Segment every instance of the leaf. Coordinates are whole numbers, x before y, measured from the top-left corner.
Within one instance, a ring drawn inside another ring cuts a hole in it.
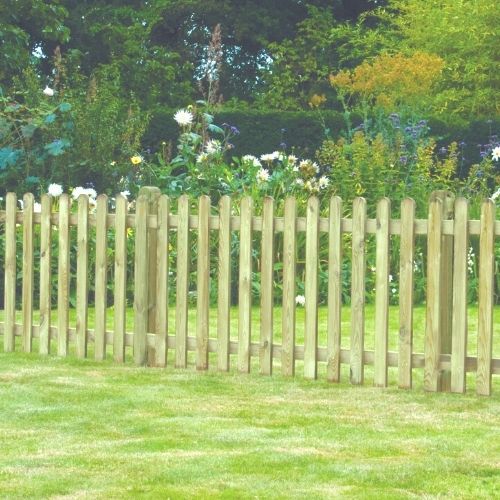
[[[207,113],[203,113],[203,117],[206,123],[208,124],[212,124],[214,117],[211,115]]]
[[[40,178],[36,176],[28,176],[26,179],[26,183],[29,185],[36,185],[40,183]]]
[[[34,133],[37,128],[37,126],[33,124],[27,124],[29,125],[24,125],[20,127],[22,135],[25,137],[23,138],[29,139],[33,137]]]
[[[224,132],[222,128],[218,127],[218,126],[213,124],[209,124],[208,127],[208,128],[211,132],[216,133],[222,135],[224,134]]]
[[[56,115],[53,113],[51,113],[46,116],[44,121],[46,124],[50,124],[54,122],[56,118]]]
[[[64,102],[59,105],[59,110],[64,113],[70,111],[72,108],[71,104],[66,102]]]
[[[0,170],[3,170],[10,166],[13,166],[22,155],[22,151],[14,149],[10,147],[5,147],[0,149]]]
[[[53,156],[57,156],[61,155],[65,152],[65,148],[67,148],[70,144],[70,142],[66,139],[58,139],[46,145],[45,145],[44,149],[48,152],[49,155]]]

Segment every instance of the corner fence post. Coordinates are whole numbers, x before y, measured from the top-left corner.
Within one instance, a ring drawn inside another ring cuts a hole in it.
[[[426,337],[425,376],[425,390],[449,392],[451,388],[451,369],[440,369],[440,354],[449,354],[451,359],[452,345],[453,289],[453,234],[444,234],[442,221],[454,219],[454,194],[442,190],[433,192],[430,197],[430,202],[428,234],[428,271]]]
[[[147,236],[148,274],[148,320],[147,333],[156,333],[156,313],[157,301],[156,295],[157,259],[157,248],[158,232],[157,228],[151,228],[148,223]],[[147,215],[158,215],[158,211],[159,199],[161,195],[161,191],[158,187],[146,186],[140,189],[138,194],[146,199],[148,203]],[[147,347],[147,364],[150,366],[155,366],[155,347]]]

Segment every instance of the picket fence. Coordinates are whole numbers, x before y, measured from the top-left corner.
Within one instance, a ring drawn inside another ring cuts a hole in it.
[[[273,198],[264,199],[261,216],[254,215],[252,198],[243,198],[234,216],[230,197],[223,197],[214,216],[208,196],[199,198],[197,215],[190,214],[190,201],[186,195],[179,197],[176,214],[171,213],[170,200],[155,188],[141,188],[134,214],[128,212],[127,199],[117,195],[114,213],[108,213],[108,197],[98,196],[95,211],[89,211],[89,200],[85,195],[79,196],[77,213],[72,213],[70,197],[63,195],[58,199],[58,213],[52,211],[52,199],[46,194],[41,199],[41,214],[34,211],[34,195],[26,193],[21,211],[15,194],[6,195],[6,211],[0,211],[0,220],[5,232],[5,285],[4,320],[0,327],[6,353],[15,349],[15,336],[22,336],[22,350],[31,352],[34,338],[38,338],[39,352],[48,355],[53,338],[59,356],[68,356],[68,343],[73,340],[77,357],[86,357],[88,341],[94,343],[95,360],[105,359],[107,345],[111,345],[115,361],[124,362],[126,346],[132,346],[134,362],[140,365],[166,366],[168,349],[175,349],[175,367],[187,367],[188,351],[195,351],[196,369],[208,369],[209,352],[217,353],[217,369],[225,371],[230,368],[230,355],[236,355],[239,372],[250,372],[252,357],[258,357],[260,374],[271,375],[274,358],[280,360],[281,374],[294,376],[296,360],[302,360],[304,378],[316,379],[319,363],[326,363],[327,380],[340,381],[342,363],[350,366],[350,383],[363,384],[365,365],[373,365],[375,386],[388,385],[388,366],[398,368],[398,387],[412,387],[412,369],[424,368],[424,390],[465,392],[467,372],[476,372],[476,393],[490,396],[493,374],[500,374],[500,359],[492,359],[495,256],[495,237],[500,236],[500,222],[495,219],[495,205],[490,199],[483,202],[480,220],[469,220],[467,201],[444,192],[432,193],[427,219],[415,219],[415,201],[406,198],[401,204],[401,219],[391,219],[391,205],[388,199],[378,201],[376,219],[368,219],[365,199],[354,199],[351,218],[344,218],[341,199],[331,197],[328,218],[320,218],[318,198],[308,199],[306,217],[298,217],[296,199],[286,198],[283,217],[275,217]],[[423,353],[413,352],[414,247],[417,234],[427,236],[426,328]],[[477,357],[467,356],[467,257],[470,235],[480,236]],[[388,351],[389,255],[391,234],[400,237],[399,333],[397,353]],[[364,346],[365,318],[366,238],[370,234],[376,234],[376,306],[374,351],[367,351]],[[351,328],[349,349],[341,348],[342,233],[352,234]],[[328,299],[327,346],[318,346],[318,266],[320,233],[328,233]],[[298,233],[306,232],[304,345],[296,345],[296,246]],[[273,344],[273,270],[275,262],[275,233],[283,232],[282,271],[282,344]],[[253,232],[261,232],[260,277],[260,342],[251,342],[252,274]],[[218,293],[216,338],[209,337],[210,231],[218,231]],[[238,340],[230,338],[230,299],[231,275],[231,232],[239,232],[238,307]],[[127,237],[128,227],[135,231],[134,273],[134,332],[126,332]],[[188,332],[190,232],[197,233],[197,296],[195,336]],[[177,273],[174,335],[168,325],[169,240],[173,230],[177,232]],[[114,329],[106,332],[108,228],[114,228]],[[70,226],[77,226],[76,328],[69,328]],[[33,325],[34,265],[34,224],[40,224],[40,324]],[[23,235],[22,264],[22,323],[16,325],[16,226],[20,223]],[[51,325],[51,242],[57,225],[58,257],[57,324]],[[95,272],[95,328],[88,329],[89,272]],[[96,226],[95,270],[89,268],[89,226]]]

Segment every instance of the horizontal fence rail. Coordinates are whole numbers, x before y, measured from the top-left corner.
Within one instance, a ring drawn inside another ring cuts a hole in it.
[[[141,188],[133,214],[125,197],[117,196],[111,214],[107,196],[101,194],[92,207],[87,196],[82,194],[75,205],[66,194],[55,200],[44,194],[40,212],[35,211],[34,196],[26,193],[21,211],[15,194],[7,193],[5,210],[0,210],[0,223],[5,241],[4,270],[4,318],[0,328],[5,353],[16,350],[16,337],[20,337],[22,350],[30,353],[37,338],[39,353],[66,356],[72,344],[77,357],[86,358],[90,342],[96,360],[104,360],[110,346],[115,362],[124,362],[128,346],[137,365],[165,366],[171,349],[176,368],[188,366],[188,352],[195,352],[194,364],[198,370],[207,370],[212,362],[220,371],[229,371],[233,355],[239,372],[250,372],[253,358],[258,358],[259,373],[270,376],[277,366],[285,376],[294,376],[297,361],[302,362],[304,378],[318,378],[318,363],[326,363],[326,379],[333,382],[341,381],[341,365],[348,365],[351,384],[364,384],[364,366],[373,365],[373,385],[388,386],[388,367],[397,367],[399,388],[412,388],[412,369],[423,369],[424,390],[462,392],[466,391],[466,372],[476,372],[476,393],[490,395],[493,375],[500,374],[500,359],[493,359],[495,268],[495,240],[500,234],[500,222],[495,219],[495,203],[485,199],[479,220],[469,220],[467,201],[444,192],[432,193],[427,219],[416,219],[413,199],[402,200],[399,219],[391,218],[391,201],[380,199],[375,219],[368,218],[365,199],[354,199],[351,218],[342,217],[343,205],[339,198],[331,197],[327,217],[320,217],[320,203],[314,196],[307,201],[305,217],[299,216],[295,198],[285,199],[283,216],[277,217],[274,199],[265,198],[257,215],[252,198],[242,198],[238,205],[226,196],[213,208],[205,195],[195,205],[185,194],[175,203],[155,188]],[[426,317],[423,352],[415,352],[413,318],[415,237],[425,237],[427,254]],[[470,236],[479,237],[477,356],[468,356],[467,265]],[[365,328],[366,244],[369,236],[374,235],[376,257],[374,350],[365,349]],[[393,235],[399,238],[399,324],[397,352],[388,350],[389,329],[390,255]],[[342,348],[342,271],[345,260],[345,235],[349,235],[351,274],[351,314],[350,349]],[[318,344],[318,276],[322,249],[328,271],[326,345]],[[296,344],[296,281],[299,236],[305,275],[304,317],[304,344]],[[196,328],[189,331],[190,274],[196,270]],[[134,282],[133,331],[127,333],[127,283]],[[210,288],[215,278],[217,284],[216,327],[210,332]],[[238,327],[231,332],[231,296],[233,283],[237,282]],[[92,272],[95,288],[94,329],[89,329],[89,277]],[[259,304],[252,304],[256,249],[259,255]],[[260,306],[259,341],[252,337],[252,306]],[[282,300],[275,304],[274,266],[280,266]],[[134,231],[133,273],[127,268],[129,231]],[[282,306],[281,332],[275,332],[274,306]],[[107,308],[110,295],[113,303],[113,329],[107,329]],[[21,291],[21,324],[16,323],[16,302],[18,287]],[[52,296],[52,274],[57,271],[57,297]],[[51,307],[57,298],[57,320],[51,324]],[[70,308],[76,308],[76,325],[70,328]],[[39,304],[39,324],[33,322],[34,303]],[[113,290],[108,294],[110,265],[114,275]],[[169,307],[175,309],[175,322],[169,323]],[[70,274],[76,272],[73,298]],[[39,225],[39,244],[35,245],[35,227]],[[39,284],[39,297],[34,297],[35,278]],[[40,261],[39,272],[34,272],[35,255]],[[175,271],[175,288],[170,286],[170,275]],[[170,269],[172,258],[175,243],[175,269]],[[276,238],[279,233],[282,244],[277,252]],[[15,241],[22,238],[22,254]],[[176,306],[168,305],[173,294]]]

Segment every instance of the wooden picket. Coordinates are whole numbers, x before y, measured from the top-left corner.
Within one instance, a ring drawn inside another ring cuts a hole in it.
[[[6,197],[5,236],[5,282],[4,313],[5,317],[4,322],[4,351],[10,352],[15,350],[15,335],[16,293],[16,280],[17,276],[16,269],[16,228],[17,198],[15,193],[8,193]]]
[[[415,202],[411,199],[404,199],[401,204],[401,223],[400,254],[399,327],[398,362],[398,384],[400,388],[411,388],[412,384],[412,364],[413,342],[413,307],[414,285],[414,256],[415,234]]]
[[[107,249],[108,245],[107,234],[108,199],[106,195],[101,195],[97,198],[96,205],[96,248],[95,271],[95,321],[94,338],[95,350],[94,354],[96,360],[103,360],[106,356],[106,323],[107,301]]]
[[[33,234],[34,196],[30,193],[26,193],[23,198],[23,243],[22,288],[22,308],[23,348],[24,352],[31,352],[32,348],[33,322],[33,296],[34,274],[34,247]]]
[[[366,215],[367,211],[366,206],[366,202],[364,198],[355,198],[353,205],[352,234],[352,262],[351,307],[351,334],[350,357],[350,380],[352,384],[362,384],[364,380],[364,335],[365,323],[364,319],[365,297],[365,261]]]
[[[415,218],[415,201],[408,199],[401,202],[401,219],[392,219],[390,199],[378,201],[376,219],[368,219],[365,199],[354,199],[351,219],[342,217],[342,200],[331,197],[327,217],[321,217],[320,201],[315,197],[308,199],[305,216],[297,215],[297,201],[291,196],[284,201],[282,217],[273,198],[264,198],[261,211],[255,214],[251,197],[241,199],[238,215],[232,215],[230,197],[220,198],[217,215],[213,215],[209,197],[200,197],[196,214],[190,215],[190,199],[184,195],[178,199],[176,214],[171,213],[170,200],[155,188],[142,188],[133,214],[128,212],[128,199],[116,196],[114,212],[108,209],[110,200],[102,194],[93,205],[85,194],[79,197],[77,210],[72,210],[69,196],[42,196],[41,211],[35,210],[34,197],[28,193],[23,198],[23,209],[18,211],[16,194],[7,193],[5,210],[0,212],[5,241],[4,273],[5,281],[3,322],[0,326],[5,353],[16,349],[15,336],[21,337],[22,349],[29,352],[36,338],[40,354],[50,354],[51,338],[56,338],[58,355],[67,356],[70,341],[75,344],[77,357],[87,357],[87,342],[93,343],[96,360],[106,359],[106,347],[112,344],[114,361],[125,362],[126,346],[132,346],[135,364],[165,367],[170,349],[174,349],[175,367],[187,367],[189,351],[193,352],[197,369],[209,369],[209,352],[217,353],[217,370],[229,371],[231,355],[236,355],[238,371],[247,372],[255,368],[251,358],[258,358],[259,373],[270,376],[277,360],[284,375],[294,375],[296,360],[302,360],[304,378],[317,379],[319,365],[326,362],[326,379],[333,382],[341,381],[341,365],[349,365],[351,384],[363,384],[365,365],[373,365],[373,385],[385,387],[389,384],[388,367],[397,367],[399,388],[412,387],[412,370],[423,369],[423,386],[428,391],[466,392],[466,372],[476,372],[476,392],[481,395],[492,394],[492,376],[500,373],[500,359],[493,359],[493,323],[495,263],[495,238],[500,236],[500,223],[495,218],[495,204],[490,200],[483,203],[480,220],[469,220],[467,201],[438,191],[431,198],[427,220]],[[415,242],[417,234],[427,238],[427,283],[424,352],[413,352],[413,309]],[[479,313],[476,357],[468,355],[467,274],[469,239],[479,237]],[[376,235],[374,351],[365,350],[365,305],[366,243],[368,235]],[[399,325],[397,353],[389,351],[389,293],[391,285],[389,259],[393,235],[400,239],[399,296]],[[351,319],[350,348],[341,347],[343,267],[342,252],[348,240],[351,235]],[[305,237],[305,322],[303,345],[296,345],[297,243],[299,232]],[[209,336],[211,256],[211,231],[218,231],[217,269],[217,338]],[[131,229],[134,234],[134,332],[127,332],[128,241]],[[191,332],[188,320],[191,248],[190,231],[196,232],[196,298],[195,327]],[[69,328],[70,280],[71,226],[76,227],[76,328]],[[327,255],[320,268],[328,267],[328,311],[326,332],[319,332],[319,283],[320,255]],[[252,339],[253,272],[260,272],[260,339]],[[58,247],[57,321],[51,325],[52,292],[53,244]],[[230,338],[232,279],[238,282],[238,339]],[[114,267],[114,322],[112,331],[107,331],[108,267]],[[171,273],[176,275],[175,331],[169,334],[169,284]],[[95,272],[95,321],[93,329],[88,329],[89,272]],[[282,287],[282,316],[280,333],[274,320],[274,293],[276,285]],[[233,235],[239,233],[238,276],[231,277]],[[33,325],[35,278],[40,287],[40,321]],[[176,268],[169,272],[171,236],[176,231]],[[22,262],[19,284],[17,246],[22,235]],[[320,234],[328,235],[328,251],[320,251]],[[16,298],[21,302],[21,324],[16,324]],[[114,263],[108,262],[109,243],[114,240]],[[40,251],[39,273],[35,275],[35,256]],[[276,270],[282,269],[282,283],[276,283]],[[89,270],[89,263],[95,256],[95,269]],[[95,245],[91,238],[95,226]],[[325,343],[319,345],[319,333]]]
[[[241,372],[250,372],[250,366],[251,323],[252,293],[251,287],[252,283],[252,223],[253,201],[251,197],[244,197],[241,202],[240,226],[239,287],[239,320],[238,324],[239,328],[238,333],[238,370]]]
[[[78,199],[77,249],[76,311],[76,351],[77,357],[83,358],[87,356],[88,326],[88,223],[89,201],[88,197],[84,195],[80,195]]]
[[[329,242],[328,265],[328,313],[327,336],[327,380],[337,383],[340,379],[341,353],[341,319],[342,297],[342,200],[338,197],[332,197],[330,201],[329,214]]]
[[[69,220],[71,203],[68,194],[62,194],[59,198],[58,242],[58,317],[57,321],[58,337],[58,356],[65,356],[68,354],[69,332],[69,306],[70,284],[70,227]]]
[[[389,297],[389,274],[390,231],[389,227],[390,219],[390,199],[384,198],[379,201],[377,208],[376,249],[376,274],[375,321],[374,367],[374,385],[382,387],[387,386],[388,366],[387,362],[388,352]]]
[[[51,290],[52,286],[51,281],[51,240],[52,226],[51,221],[52,203],[52,199],[50,195],[44,194],[41,199],[41,207],[40,264],[40,318],[39,322],[40,330],[39,350],[40,354],[50,354],[50,349],[51,306]]]
[[[115,256],[114,271],[115,275],[114,294],[114,320],[113,343],[113,357],[116,362],[123,362],[125,358],[126,311],[126,294],[127,272],[127,224],[128,202],[124,196],[120,195],[116,196],[115,231]]]
[[[306,259],[305,282],[305,321],[304,344],[304,378],[315,379],[317,376],[317,357],[318,335],[318,262],[319,254],[318,250],[319,236],[319,200],[315,197],[311,197],[308,201],[307,207],[306,226]]]

